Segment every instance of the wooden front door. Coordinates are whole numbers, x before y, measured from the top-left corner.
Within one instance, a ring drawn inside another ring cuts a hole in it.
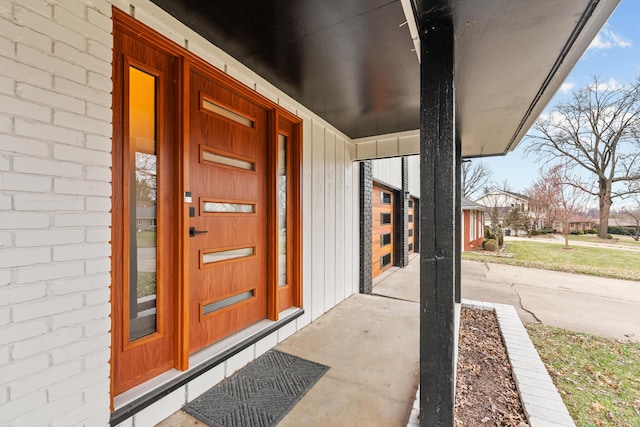
[[[267,111],[231,90],[221,86],[199,72],[190,71],[189,152],[189,189],[191,196],[189,219],[189,311],[190,315],[189,352],[194,352],[260,320],[267,317],[267,256],[266,252],[267,232],[267,143]]]

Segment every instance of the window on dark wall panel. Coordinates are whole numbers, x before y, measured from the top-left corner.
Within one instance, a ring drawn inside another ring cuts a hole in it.
[[[381,224],[386,225],[391,224],[391,213],[381,213],[381,216],[380,220]]]
[[[132,341],[151,334],[157,331],[156,308],[157,284],[156,274],[157,268],[157,241],[156,237],[157,205],[157,188],[158,178],[156,136],[156,77],[132,66],[129,70],[129,154],[133,166],[130,170],[130,215],[129,246],[130,250],[129,269],[129,317],[130,321],[129,340]]]
[[[381,268],[382,268],[390,264],[391,262],[391,254],[386,254],[380,258],[380,262]]]

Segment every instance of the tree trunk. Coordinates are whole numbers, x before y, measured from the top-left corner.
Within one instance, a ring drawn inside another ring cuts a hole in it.
[[[568,237],[569,233],[567,232],[563,233],[563,234],[565,241],[565,249],[569,249],[569,239]]]
[[[600,177],[599,182],[599,224],[598,237],[601,239],[608,239],[608,226],[611,204],[611,181]]]

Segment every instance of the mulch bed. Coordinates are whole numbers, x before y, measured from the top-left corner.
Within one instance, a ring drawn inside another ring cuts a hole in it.
[[[495,314],[491,311],[471,309],[463,307],[461,313],[455,406],[455,427],[478,426],[527,427],[528,425],[511,371],[511,366],[503,342]]]

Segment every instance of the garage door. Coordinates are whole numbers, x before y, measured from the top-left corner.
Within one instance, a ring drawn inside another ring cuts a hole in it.
[[[408,202],[408,217],[407,221],[408,229],[408,237],[407,242],[408,250],[408,254],[411,254],[415,252],[416,231],[415,229],[416,217],[415,215],[416,209],[415,209],[417,201],[413,196]]]
[[[372,241],[372,277],[375,277],[393,265],[393,243],[394,239],[393,232],[393,216],[394,194],[392,190],[387,189],[374,181],[373,188],[372,216],[373,214]]]

